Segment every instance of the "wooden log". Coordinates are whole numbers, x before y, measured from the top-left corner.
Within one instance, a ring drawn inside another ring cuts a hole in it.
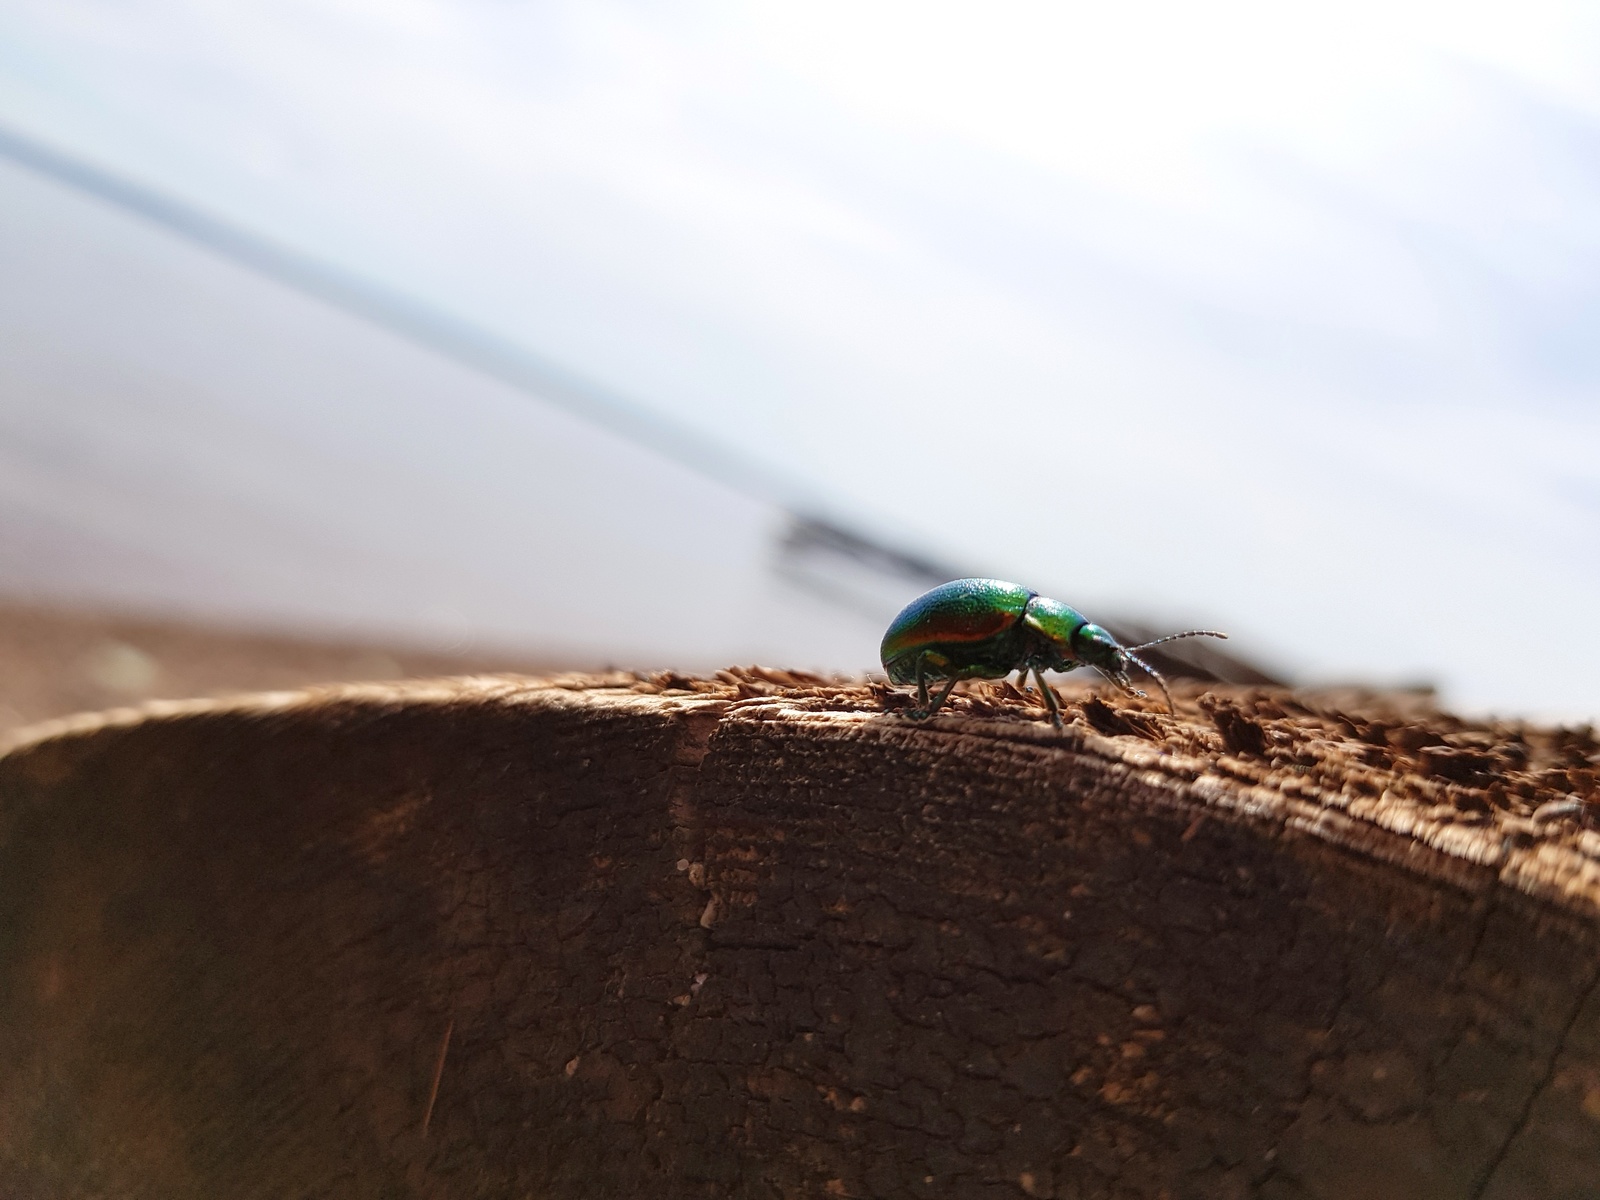
[[[1587,826],[1597,747],[1589,732],[1464,723],[1404,697],[1303,695],[1247,688],[1180,689],[1180,718],[1089,691],[1073,694],[1065,731],[1007,686],[970,685],[931,723],[908,722],[881,689],[750,670],[717,678],[481,679],[329,689],[147,707],[34,727],[0,757],[0,1194],[9,1197],[1273,1197],[1585,1197],[1600,1194],[1600,836]]]

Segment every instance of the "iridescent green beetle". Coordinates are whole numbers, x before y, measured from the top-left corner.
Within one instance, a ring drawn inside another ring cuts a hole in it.
[[[1068,671],[1081,666],[1093,667],[1127,693],[1144,697],[1128,678],[1128,666],[1133,663],[1157,681],[1172,712],[1172,701],[1164,678],[1136,652],[1173,640],[1199,636],[1225,638],[1227,634],[1204,630],[1185,631],[1132,647],[1121,646],[1111,634],[1070,607],[1015,584],[997,580],[969,578],[952,581],[928,591],[908,604],[892,622],[882,641],[880,658],[892,684],[917,684],[920,709],[913,715],[923,719],[936,713],[962,678],[998,679],[1018,670],[1021,687],[1032,670],[1058,728],[1062,723],[1059,700],[1042,675],[1045,670]],[[950,681],[930,705],[928,680]]]

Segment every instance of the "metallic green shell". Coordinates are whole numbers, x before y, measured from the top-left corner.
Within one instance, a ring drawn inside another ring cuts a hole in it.
[[[1036,593],[1011,583],[988,579],[959,579],[928,591],[908,604],[888,627],[880,648],[880,660],[893,678],[897,662],[920,651],[988,642],[1010,630],[1020,619]]]
[[[1086,618],[1076,610],[1058,601],[1038,595],[1028,606],[1025,617],[1027,623],[1049,641],[1069,653],[1074,644],[1074,640],[1079,631],[1089,624]]]
[[[914,600],[893,620],[882,642],[880,658],[892,684],[915,683],[919,670],[925,679],[996,678],[1027,668],[1067,670],[1080,665],[1074,652],[1074,637],[1089,624],[1076,610],[1015,584],[991,579],[961,579],[937,587]]]

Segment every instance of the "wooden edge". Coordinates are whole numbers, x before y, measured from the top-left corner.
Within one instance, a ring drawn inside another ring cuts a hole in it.
[[[1132,736],[1104,736],[1079,718],[1060,731],[1038,720],[1000,720],[947,714],[918,725],[868,704],[868,688],[840,681],[835,687],[859,702],[854,708],[817,708],[812,699],[779,693],[742,696],[729,689],[673,695],[638,685],[640,676],[622,675],[481,675],[398,682],[330,685],[205,699],[163,700],[60,718],[16,729],[0,738],[0,758],[25,753],[53,743],[146,725],[226,715],[264,716],[357,706],[378,709],[491,705],[529,710],[605,706],[633,712],[700,713],[720,721],[775,721],[828,726],[878,725],[891,736],[939,743],[971,738],[1023,743],[1091,757],[1146,786],[1155,801],[1193,810],[1196,816],[1306,837],[1477,895],[1497,885],[1582,918],[1600,919],[1600,834],[1571,823],[1540,826],[1514,815],[1482,824],[1465,824],[1386,789],[1373,796],[1347,784],[1336,790],[1224,753],[1181,753]]]

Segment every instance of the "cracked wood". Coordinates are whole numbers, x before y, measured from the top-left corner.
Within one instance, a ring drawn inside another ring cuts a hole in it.
[[[1069,693],[1067,730],[1050,730],[1041,705],[1005,685],[963,685],[946,716],[920,726],[893,715],[893,693],[791,673],[749,670],[702,681],[682,676],[465,680],[312,690],[217,702],[166,703],[58,722],[13,736],[0,776],[0,1194],[23,1196],[338,1196],[1387,1197],[1558,1197],[1600,1191],[1600,999],[1596,995],[1600,838],[1588,825],[1596,748],[1589,731],[1461,722],[1415,697],[1182,687],[1177,719],[1110,694]]]

